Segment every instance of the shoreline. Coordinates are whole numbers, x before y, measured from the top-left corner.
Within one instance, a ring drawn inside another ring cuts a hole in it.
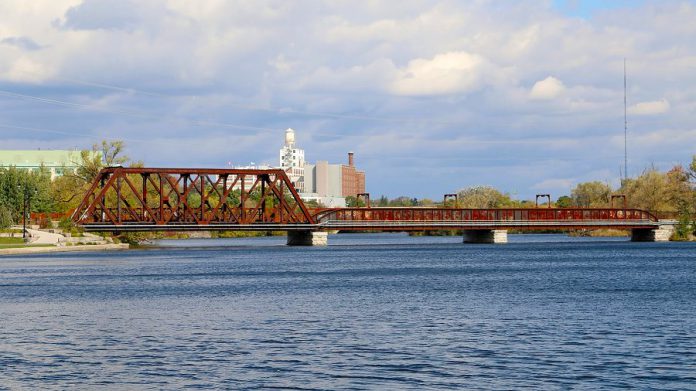
[[[121,243],[119,244],[110,244],[88,245],[60,246],[44,246],[40,247],[38,246],[34,247],[30,246],[24,247],[19,247],[0,249],[0,256],[7,255],[18,255],[31,254],[52,253],[75,252],[102,251],[108,251],[127,250],[131,246],[125,243]]]

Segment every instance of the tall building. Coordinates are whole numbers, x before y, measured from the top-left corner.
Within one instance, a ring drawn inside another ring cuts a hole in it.
[[[348,152],[348,165],[341,165],[341,182],[342,194],[344,197],[351,196],[355,197],[361,193],[365,193],[365,172],[363,171],[357,170],[354,164],[354,152]]]
[[[294,185],[298,192],[304,192],[304,185],[305,163],[304,150],[296,147],[295,142],[295,134],[293,129],[289,128],[285,130],[285,141],[284,145],[279,152],[279,160],[281,169],[285,170],[290,180]]]
[[[305,164],[304,184],[305,188],[305,193],[301,194],[305,200],[313,199],[329,207],[334,207],[345,206],[345,197],[350,196],[356,197],[358,193],[365,193],[365,172],[361,170],[357,170],[354,164],[354,155],[351,151],[348,155],[348,164],[330,164],[326,161],[317,161],[315,165],[309,164]]]

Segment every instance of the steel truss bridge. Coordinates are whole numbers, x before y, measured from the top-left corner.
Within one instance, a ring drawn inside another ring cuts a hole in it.
[[[306,206],[283,170],[148,168],[109,167],[101,170],[71,217],[73,221],[88,231],[193,231],[200,230],[283,231],[414,231],[452,229],[471,230],[491,230],[518,229],[525,230],[614,228],[619,229],[653,229],[659,226],[658,219],[647,211],[625,208],[534,208],[468,209],[441,207],[378,207],[311,209]]]

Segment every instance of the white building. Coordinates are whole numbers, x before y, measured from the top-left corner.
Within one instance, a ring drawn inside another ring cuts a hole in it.
[[[281,169],[285,170],[290,180],[294,185],[296,189],[300,193],[304,191],[304,184],[305,162],[304,150],[296,147],[295,142],[295,134],[293,129],[289,128],[285,130],[285,143],[279,152],[279,161]]]
[[[263,164],[257,165],[251,161],[250,165],[244,166],[233,166],[229,168],[251,170],[269,170],[274,168],[267,164]],[[234,176],[227,179],[227,186],[231,186],[233,190],[240,190],[242,187],[242,181],[235,176]],[[253,185],[256,181],[257,177],[256,175],[246,175],[243,181],[245,190],[249,190]]]

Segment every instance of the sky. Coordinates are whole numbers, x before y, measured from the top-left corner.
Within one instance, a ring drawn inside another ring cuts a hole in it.
[[[356,166],[366,171],[367,192],[378,195],[441,199],[442,195],[470,186],[491,185],[519,199],[533,199],[536,193],[550,193],[553,198],[569,193],[575,184],[593,179],[618,185],[624,162],[624,58],[627,70],[628,140],[628,175],[634,177],[650,167],[666,170],[677,164],[688,164],[696,147],[696,1],[583,1],[579,0],[463,1],[394,1],[300,0],[294,1],[150,0],[0,0],[0,149],[85,149],[102,140],[125,140],[128,156],[151,167],[219,167],[277,162],[286,127],[292,127],[308,161],[346,162],[347,151],[355,151]]]

